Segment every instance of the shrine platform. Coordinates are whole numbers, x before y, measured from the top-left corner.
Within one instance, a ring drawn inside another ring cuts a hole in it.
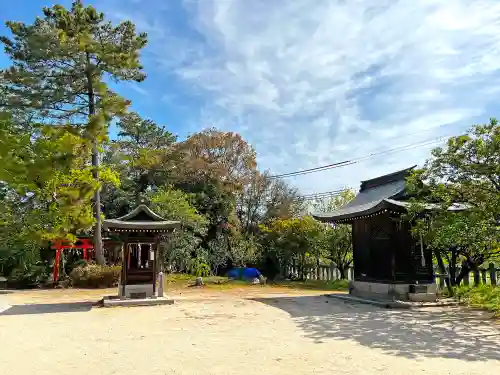
[[[173,299],[166,297],[160,297],[138,298],[121,298],[117,296],[106,296],[101,300],[99,301],[99,305],[103,307],[116,307],[123,306],[121,307],[144,306],[167,305],[175,304]]]
[[[435,302],[416,302],[408,301],[392,300],[372,299],[359,297],[343,293],[333,293],[331,294],[327,294],[326,297],[339,299],[346,302],[368,304],[376,306],[383,308],[394,309],[407,309],[418,308],[435,307],[458,306],[459,304],[456,300],[448,298],[448,299],[439,300]]]

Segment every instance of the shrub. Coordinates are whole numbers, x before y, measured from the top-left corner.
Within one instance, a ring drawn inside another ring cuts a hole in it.
[[[40,263],[36,264],[24,266],[20,265],[13,269],[9,276],[7,277],[9,286],[17,288],[28,288],[35,287],[47,281],[48,277],[47,269],[45,265]]]
[[[456,297],[462,302],[472,307],[483,308],[493,312],[498,316],[500,316],[500,286],[495,287],[490,285],[481,285],[477,287],[467,286],[462,286],[456,289]]]
[[[191,264],[190,267],[190,273],[198,277],[206,277],[210,275],[210,266],[202,261],[202,260],[198,258],[194,258],[196,259],[193,259]]]
[[[118,285],[121,271],[121,266],[105,266],[92,263],[89,263],[83,267],[77,267],[73,269],[69,276],[73,287],[96,288],[112,287]]]

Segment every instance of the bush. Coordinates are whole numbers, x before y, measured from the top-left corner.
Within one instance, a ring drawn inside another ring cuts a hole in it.
[[[30,288],[35,287],[46,282],[48,278],[47,267],[41,263],[25,266],[20,265],[13,269],[10,274],[7,278],[8,280],[7,284],[12,287],[19,288]]]
[[[462,302],[472,307],[483,308],[493,312],[498,316],[500,316],[500,287],[496,287],[489,285],[481,285],[477,287],[467,286],[462,286],[456,289],[456,297]]]
[[[105,266],[92,263],[89,263],[83,267],[77,267],[73,269],[69,276],[73,287],[94,288],[98,288],[113,287],[117,285],[120,277],[121,270],[121,266]]]
[[[198,277],[206,277],[210,275],[210,266],[198,258],[194,258],[196,259],[193,259],[191,264],[190,267],[190,273]]]

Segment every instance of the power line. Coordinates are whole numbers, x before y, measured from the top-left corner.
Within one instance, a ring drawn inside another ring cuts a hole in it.
[[[338,189],[340,190],[336,190],[327,192],[315,193],[302,195],[297,198],[304,199],[313,199],[325,197],[335,196],[340,194],[345,189]]]
[[[358,163],[376,156],[384,155],[392,153],[404,151],[437,143],[449,138],[449,136],[443,136],[436,138],[430,139],[416,143],[377,152],[372,153],[367,155],[352,159],[334,163],[318,167],[292,172],[271,176],[269,178],[283,178],[297,176],[331,169],[343,167],[354,164]]]
[[[295,198],[294,201],[309,201],[319,199],[332,198],[336,196],[338,196],[345,190],[349,188],[344,188],[342,189],[327,192],[315,193],[302,195]]]

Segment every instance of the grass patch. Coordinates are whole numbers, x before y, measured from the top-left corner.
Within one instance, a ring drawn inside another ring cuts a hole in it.
[[[339,291],[348,290],[348,281],[346,280],[327,281],[315,280],[298,281],[282,280],[284,281],[269,282],[262,287],[270,287],[287,288],[299,290]],[[216,276],[210,276],[208,277],[203,277],[203,282],[207,288],[220,290],[236,288],[249,287],[253,286],[253,284],[242,280],[231,280],[226,277]],[[196,276],[185,274],[167,274],[165,280],[165,286],[168,288],[183,288],[191,286],[195,284]]]
[[[188,287],[194,285],[197,277],[189,274],[168,274],[165,278],[165,283],[167,287]],[[243,281],[237,280],[231,280],[226,277],[216,276],[209,276],[207,277],[203,277],[203,281],[206,286],[211,287],[221,287],[244,286],[249,284]]]
[[[494,312],[496,316],[500,316],[500,287],[496,287],[489,285],[481,285],[476,287],[470,286],[462,286],[456,289],[456,296],[459,300],[461,302],[468,305],[468,306],[485,309]]]
[[[319,280],[293,281],[287,280],[282,281],[278,281],[269,285],[274,285],[287,288],[307,290],[314,290],[337,291],[343,291],[348,290],[348,281],[346,280],[325,281]]]

